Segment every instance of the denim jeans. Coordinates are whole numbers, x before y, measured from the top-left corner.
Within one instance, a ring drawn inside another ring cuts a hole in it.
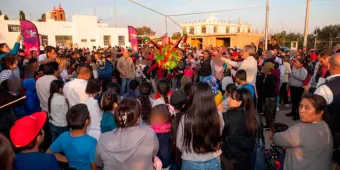
[[[194,161],[182,160],[182,170],[221,170],[221,166],[220,162],[218,158],[214,158],[214,159],[206,161]]]
[[[265,166],[264,153],[265,148],[264,143],[262,139],[258,139],[257,145],[256,145],[253,157],[253,162],[254,170],[265,170]]]
[[[121,81],[120,93],[121,97],[123,95],[127,92],[128,89],[129,91],[129,83],[131,80],[131,78],[122,78]]]
[[[69,130],[68,127],[60,127],[56,126],[51,123],[49,123],[50,128],[52,136],[52,142],[54,142],[58,137],[60,135],[65,132]]]

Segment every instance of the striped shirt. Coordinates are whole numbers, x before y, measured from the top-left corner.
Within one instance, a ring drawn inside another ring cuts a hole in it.
[[[9,79],[14,78],[13,72],[11,70],[5,69],[7,70],[3,70],[0,74],[0,84],[4,81]]]

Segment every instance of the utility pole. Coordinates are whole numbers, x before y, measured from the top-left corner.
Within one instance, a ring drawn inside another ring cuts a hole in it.
[[[268,29],[269,15],[269,0],[266,0],[266,11],[265,26],[265,50],[269,49],[268,48]]]
[[[310,1],[311,0],[307,0],[306,10],[305,21],[304,34],[303,49],[306,50],[307,46],[308,29],[309,19],[310,2]]]
[[[168,32],[167,23],[167,16],[165,16],[165,22],[166,32],[166,36]]]
[[[317,39],[315,36],[314,45],[314,49],[316,49]]]
[[[115,29],[117,25],[117,15],[116,4],[116,0],[114,0],[114,25]]]

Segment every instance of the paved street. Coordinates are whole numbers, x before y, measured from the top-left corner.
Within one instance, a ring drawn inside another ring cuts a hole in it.
[[[295,125],[293,124],[300,122],[298,121],[294,121],[293,122],[292,117],[289,117],[285,116],[285,114],[290,112],[291,111],[291,107],[288,108],[283,105],[285,104],[281,104],[280,110],[281,111],[277,112],[276,117],[276,122],[278,122],[286,124],[290,127],[290,126]],[[269,139],[269,131],[264,131],[265,140],[266,148],[270,148],[269,147],[271,143],[271,141]],[[265,118],[263,116],[262,119],[263,117],[263,122],[265,122]]]

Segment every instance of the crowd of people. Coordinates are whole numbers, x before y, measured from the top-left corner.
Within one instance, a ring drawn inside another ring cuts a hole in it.
[[[283,51],[274,39],[266,51],[262,44],[245,46],[241,49],[222,47],[207,47],[203,49],[184,47],[176,68],[171,70],[162,69],[157,62],[153,47],[142,47],[137,51],[133,51],[128,47],[111,46],[91,50],[87,48],[77,49],[65,49],[48,45],[39,57],[35,50],[25,55],[20,46],[21,35],[12,49],[5,43],[0,44],[1,71],[0,78],[0,168],[6,170],[54,170],[65,169],[88,170],[147,170],[151,169],[190,170],[328,170],[340,163],[340,127],[337,122],[340,118],[337,112],[340,108],[340,65],[340,50]],[[291,112],[285,115],[301,121],[290,127],[275,120],[278,110],[291,107]],[[269,149],[265,149],[264,131],[269,131],[269,137],[272,142]]]

